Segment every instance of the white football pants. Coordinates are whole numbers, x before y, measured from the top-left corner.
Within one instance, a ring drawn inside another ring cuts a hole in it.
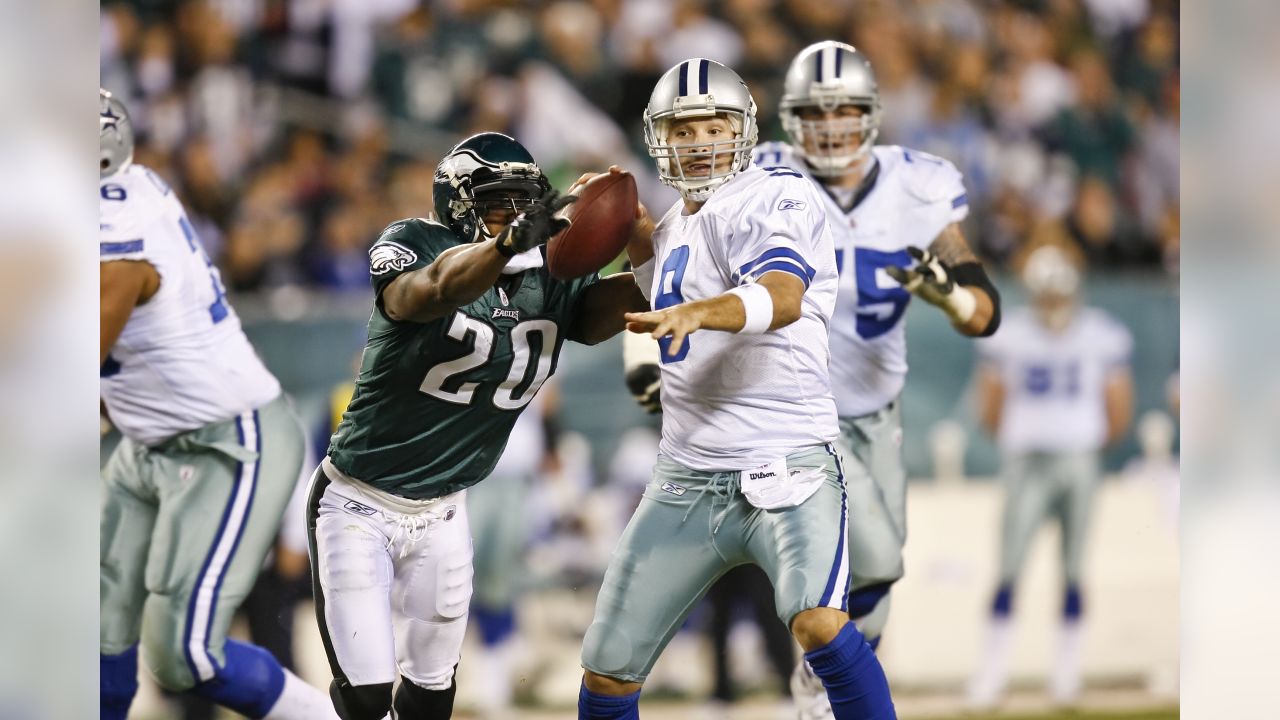
[[[335,677],[343,677],[353,686],[394,682],[398,673],[426,690],[449,689],[460,655],[472,590],[472,547],[464,490],[426,502],[396,497],[355,481],[340,479],[331,467],[315,473],[308,511],[314,522],[313,557],[323,602],[321,629]]]

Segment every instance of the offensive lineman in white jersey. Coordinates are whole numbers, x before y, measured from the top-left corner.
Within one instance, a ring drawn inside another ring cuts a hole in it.
[[[996,440],[1002,456],[1002,474],[1007,494],[1002,523],[1000,571],[982,661],[970,687],[970,704],[988,709],[1001,699],[1008,675],[1012,638],[1010,619],[1014,588],[1035,533],[1046,519],[1055,518],[1060,522],[1063,589],[1062,626],[1050,683],[1050,694],[1057,703],[1072,703],[1080,692],[1081,621],[1083,609],[1080,582],[1091,502],[1099,479],[1099,451],[1126,434],[1132,415],[1133,385],[1129,361],[1132,342],[1130,332],[1102,310],[1078,305],[1082,260],[1057,245],[1043,245],[1028,253],[1021,275],[1031,297],[1031,307],[1013,311],[995,337],[979,342],[981,357],[976,380],[979,418]]]
[[[305,437],[277,382],[255,354],[225,298],[219,276],[202,249],[177,197],[153,171],[132,163],[133,133],[125,107],[107,92],[100,91],[100,289],[101,293],[100,388],[109,416],[125,436],[104,468],[101,525],[100,707],[102,719],[124,720],[137,688],[138,645],[152,675],[164,689],[191,692],[251,718],[298,720],[336,717],[328,698],[290,673],[262,648],[226,638],[232,614],[251,588],[275,537],[301,467]]]
[[[906,475],[901,453],[902,426],[899,398],[907,376],[905,312],[913,293],[946,313],[959,333],[972,336],[991,335],[999,325],[999,297],[958,226],[969,210],[961,173],[945,159],[902,147],[875,145],[882,114],[874,74],[866,57],[847,44],[827,40],[807,47],[790,63],[779,111],[790,142],[764,142],[753,153],[757,166],[793,168],[821,189],[835,243],[839,293],[830,336],[832,385],[838,409],[850,510],[849,538],[852,572],[849,612],[874,648],[878,642],[889,612],[889,589],[903,574],[902,550],[906,536]],[[792,689],[802,718],[830,717],[822,686],[801,662],[793,676]]]
[[[750,153],[757,136],[754,101],[742,80],[731,69],[707,59],[690,59],[662,75],[645,111],[645,140],[663,181],[677,188],[683,197],[659,221],[653,235],[654,258],[636,267],[636,279],[655,309],[627,315],[629,331],[649,333],[660,342],[664,386],[662,438],[654,474],[612,557],[584,643],[578,718],[593,720],[637,719],[639,689],[663,648],[710,585],[731,567],[757,563],[773,581],[777,614],[791,630],[826,689],[837,719],[879,720],[896,717],[883,669],[846,611],[848,557],[844,484],[833,446],[839,430],[829,381],[827,336],[836,298],[836,260],[825,209],[815,187],[794,170],[750,168]]]

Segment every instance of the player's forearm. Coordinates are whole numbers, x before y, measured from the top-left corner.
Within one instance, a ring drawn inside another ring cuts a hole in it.
[[[1107,422],[1107,434],[1106,445],[1113,445],[1124,437],[1127,433],[1132,420],[1133,412],[1133,386],[1131,376],[1126,372],[1121,376],[1113,378],[1107,385],[1105,389],[1105,403]]]
[[[392,319],[425,322],[441,317],[459,307],[474,301],[490,288],[500,275],[508,260],[496,248],[496,241],[488,241],[455,247],[445,251],[426,267],[406,274],[392,283],[383,293],[383,305]]]
[[[705,329],[738,332],[743,331],[747,323],[747,304],[738,294],[726,293],[719,296],[693,303],[701,317],[700,328]],[[761,281],[759,284],[768,290],[771,304],[771,318],[767,329],[774,330],[787,326],[800,318],[800,304],[786,290],[772,287]]]
[[[618,273],[600,280],[588,288],[578,302],[578,314],[568,339],[584,344],[591,345],[607,340],[623,330],[626,323],[623,315],[628,312],[642,312],[649,309],[648,304],[636,283],[632,273]]]
[[[972,315],[964,322],[953,321],[953,326],[962,334],[973,337],[983,336],[987,331],[994,317],[995,305],[992,299],[983,288],[976,286],[960,286],[972,294],[974,302],[974,309]]]

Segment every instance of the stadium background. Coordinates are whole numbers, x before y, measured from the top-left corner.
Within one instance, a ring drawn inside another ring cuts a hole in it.
[[[325,423],[332,386],[349,378],[369,309],[366,246],[389,221],[431,211],[431,173],[441,153],[471,131],[500,130],[519,138],[562,189],[579,173],[617,163],[636,173],[649,208],[665,208],[676,196],[657,182],[641,142],[640,112],[659,73],[685,57],[709,56],[739,70],[757,98],[763,139],[782,138],[775,111],[784,68],[797,50],[818,39],[843,38],[869,55],[879,76],[886,113],[880,142],[905,144],[950,158],[964,173],[973,211],[965,232],[996,273],[1007,303],[1020,302],[1012,274],[1020,246],[1051,236],[1077,245],[1090,261],[1089,301],[1115,313],[1134,332],[1138,414],[1169,412],[1168,393],[1178,354],[1178,4],[1153,0],[855,0],[564,0],[549,3],[482,0],[138,0],[101,6],[101,84],[127,101],[141,137],[136,160],[158,171],[178,189],[257,346],[314,427]],[[966,394],[974,347],[917,302],[909,315],[911,377],[905,399],[907,464],[914,479],[908,577],[885,643],[886,668],[926,695],[956,690],[965,661],[977,658],[978,629],[994,559],[998,495],[986,480],[995,469],[995,452],[975,427]],[[1176,554],[1157,483],[1113,482],[1101,500],[1088,575],[1096,588],[1086,672],[1098,702],[1172,704],[1165,692],[1177,662]],[[593,349],[568,346],[560,364],[561,424],[585,439],[568,449],[580,471],[567,484],[604,501],[582,505],[609,515],[628,487],[614,459],[627,429],[653,426],[622,389],[617,341]],[[1032,683],[1045,668],[1054,582],[1046,543],[1029,578],[1016,676]],[[1124,478],[1143,475],[1137,431],[1108,455],[1108,468]],[[590,610],[557,586],[558,568],[530,605]],[[574,554],[576,545],[549,535],[533,552]],[[605,557],[622,516],[595,529]],[[572,618],[555,626],[571,636]]]

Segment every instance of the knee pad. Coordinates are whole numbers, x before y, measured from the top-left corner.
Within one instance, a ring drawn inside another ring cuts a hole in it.
[[[100,711],[102,720],[125,720],[132,701],[138,689],[137,672],[137,645],[117,655],[100,654]]]
[[[337,713],[342,720],[381,720],[391,711],[393,682],[354,686],[347,684],[345,680],[341,681],[334,679],[330,686],[330,695]]]
[[[283,689],[285,680],[284,671],[274,657],[263,648],[233,640],[227,640],[225,646],[226,663],[217,670],[214,678],[196,685],[191,689],[191,693],[251,718],[264,718],[279,699]]]
[[[394,705],[397,717],[414,720],[447,720],[451,717],[456,689],[456,679],[444,690],[429,690],[418,685],[408,678],[401,676],[401,683],[395,694]]]

